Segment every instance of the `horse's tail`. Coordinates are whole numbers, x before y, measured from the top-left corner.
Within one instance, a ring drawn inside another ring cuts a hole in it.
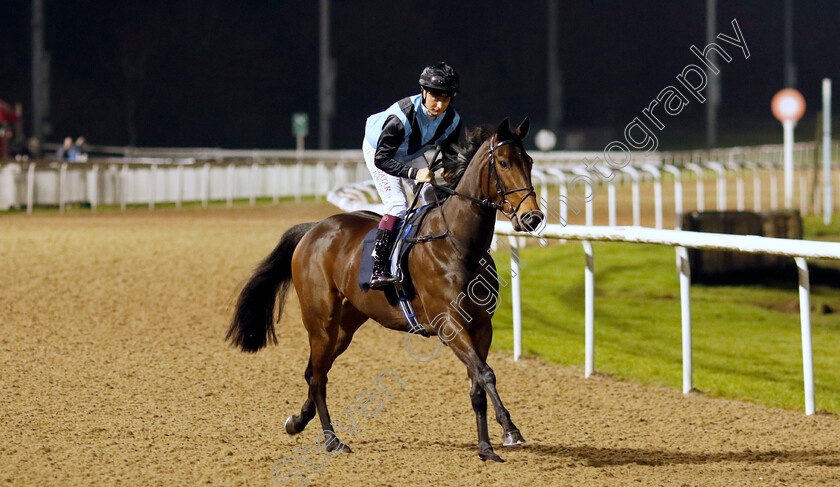
[[[291,270],[292,257],[295,249],[305,234],[313,227],[316,223],[305,223],[296,225],[285,232],[276,248],[262,261],[240,293],[234,316],[225,339],[246,352],[255,352],[264,347],[269,340],[276,345],[277,339],[274,328],[274,310],[276,301],[279,307],[278,320],[282,314],[283,304],[292,279]]]

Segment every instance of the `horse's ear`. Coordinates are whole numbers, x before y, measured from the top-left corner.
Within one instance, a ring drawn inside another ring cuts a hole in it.
[[[501,123],[498,128],[496,132],[498,140],[508,140],[512,138],[512,134],[509,121],[509,118],[505,118]]]
[[[530,123],[529,117],[526,117],[516,130],[515,134],[520,140],[525,138],[528,134]]]

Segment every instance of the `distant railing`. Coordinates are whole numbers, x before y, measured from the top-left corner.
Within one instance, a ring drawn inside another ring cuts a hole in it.
[[[293,197],[298,200],[305,196],[323,197],[330,188],[365,179],[369,174],[363,162],[361,151],[241,151],[192,151],[156,149],[155,157],[148,149],[142,156],[122,157],[89,157],[86,162],[75,162],[42,160],[0,163],[0,210],[25,207],[30,213],[35,205],[58,206],[62,211],[68,204],[88,204],[94,209],[100,205],[118,205],[124,209],[131,204],[143,204],[153,209],[157,203],[174,203],[178,206],[187,201],[199,202],[206,207],[210,201],[224,201],[230,206],[235,199],[248,199],[252,205],[259,198],[271,198],[275,203],[282,197]],[[198,157],[181,157],[186,151]]]
[[[259,198],[270,198],[276,202],[282,197],[293,197],[297,200],[305,196],[323,197],[331,189],[370,178],[360,150],[321,151],[317,150],[249,150],[206,148],[143,148],[108,146],[91,146],[87,162],[73,163],[45,160],[17,162],[0,162],[0,210],[25,207],[30,211],[37,205],[65,207],[70,204],[89,204],[93,209],[102,204],[126,206],[141,203],[152,208],[158,203],[173,203],[178,206],[187,201],[201,202],[205,207],[210,201],[224,201],[230,206],[235,199],[248,199],[252,205]],[[725,171],[738,176],[739,185],[738,208],[744,208],[742,175],[748,170],[778,168],[782,164],[782,145],[759,146],[687,151],[631,152],[629,166],[615,171],[616,177],[608,186],[610,197],[610,224],[615,224],[615,184],[629,181],[635,185],[642,180],[652,178],[661,195],[660,175],[667,171],[675,176],[674,185],[681,187],[679,172],[692,170],[702,177],[701,167],[708,175],[718,171],[718,207],[725,207]],[[601,159],[601,168],[607,167],[602,152],[558,151],[546,152],[530,151],[535,162],[534,183],[548,201],[548,184],[556,184],[561,195],[566,192],[566,181],[586,172],[583,161]],[[795,145],[794,158],[800,168],[809,167],[813,162],[815,143],[803,142]],[[771,207],[777,207],[776,175],[770,174]],[[832,150],[836,160],[840,160],[840,143],[833,143]],[[657,208],[657,227],[661,227],[661,196]],[[702,196],[703,178],[698,176],[696,185]],[[754,194],[758,194],[760,180],[753,178]],[[634,192],[634,217],[638,218],[638,202]],[[47,151],[58,150],[58,144],[46,144]],[[590,178],[598,184],[604,184],[592,173]],[[591,208],[586,208],[586,219],[591,220]],[[702,210],[704,200],[700,198],[697,209]],[[805,193],[800,191],[800,205]],[[682,213],[678,203],[675,212]]]

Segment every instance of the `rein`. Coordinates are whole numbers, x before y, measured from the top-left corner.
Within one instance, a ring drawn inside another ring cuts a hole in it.
[[[533,186],[518,188],[506,191],[498,173],[495,151],[500,147],[514,143],[514,140],[508,140],[495,143],[495,134],[492,134],[490,141],[488,172],[493,176],[500,203],[495,202],[489,198],[480,199],[458,192],[451,188],[432,182],[425,184],[430,184],[433,188],[438,189],[450,195],[466,199],[482,207],[499,211],[509,217],[517,212],[528,196],[535,193]],[[441,212],[446,231],[405,240],[413,242],[425,242],[436,239],[445,238],[451,235],[448,223],[443,212]],[[505,196],[526,190],[527,192],[515,207]],[[440,151],[439,146],[432,160],[431,169],[436,165],[436,160]],[[442,207],[437,197],[437,193],[434,193],[437,207]],[[412,204],[411,209],[415,206],[419,196],[419,191]]]

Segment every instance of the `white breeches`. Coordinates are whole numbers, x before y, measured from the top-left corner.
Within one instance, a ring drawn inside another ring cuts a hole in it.
[[[374,162],[375,150],[366,140],[363,144],[363,152],[365,163],[371,174],[378,193],[385,207],[385,214],[392,215],[400,218],[404,218],[407,208],[406,194],[403,185],[403,180],[415,185],[414,180],[392,176],[377,168]],[[434,200],[434,187],[425,183],[420,191],[420,204],[424,205]],[[405,164],[413,168],[428,168],[425,156],[421,155]]]

